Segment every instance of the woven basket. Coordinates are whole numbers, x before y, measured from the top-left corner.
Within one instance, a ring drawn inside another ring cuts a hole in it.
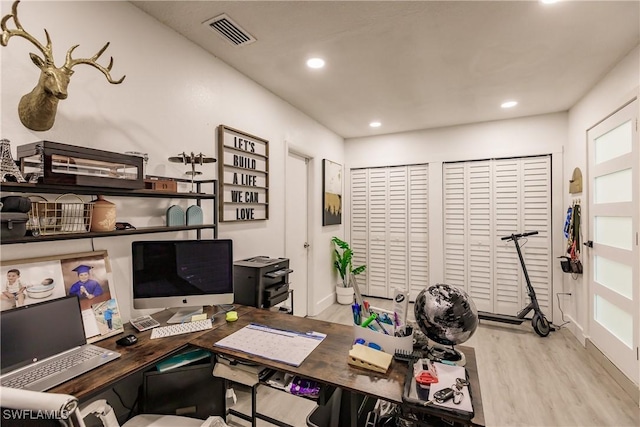
[[[33,236],[77,233],[83,233],[88,232],[90,228],[93,205],[92,203],[86,203],[78,195],[72,194],[64,194],[57,197],[54,202],[47,201],[43,196],[29,196],[32,204],[27,225],[27,230],[31,230]],[[80,201],[68,202],[62,202],[61,199],[72,197]],[[45,200],[43,201],[31,199],[36,197]]]

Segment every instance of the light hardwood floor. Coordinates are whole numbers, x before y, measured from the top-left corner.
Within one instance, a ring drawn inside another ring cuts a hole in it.
[[[538,337],[528,322],[518,326],[482,321],[472,338],[463,345],[475,348],[481,388],[486,426],[522,426],[546,427],[557,426],[640,426],[640,408],[567,330],[562,328],[545,338]],[[315,407],[312,402],[262,387],[257,401],[259,410],[296,426],[306,426],[306,416]],[[352,319],[350,307],[335,304],[313,318],[351,325]],[[238,408],[244,408],[243,412],[249,412],[248,395],[237,389],[239,396]],[[368,298],[373,306],[387,309],[391,308],[391,300]],[[230,416],[229,421],[230,426],[245,426],[249,424]],[[271,424],[259,422],[260,427]]]

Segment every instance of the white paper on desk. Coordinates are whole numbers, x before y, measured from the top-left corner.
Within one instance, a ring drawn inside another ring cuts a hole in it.
[[[326,334],[314,332],[298,332],[279,329],[253,323],[214,343],[214,345],[240,351],[272,360],[295,366],[300,366],[304,360],[325,338]]]
[[[82,310],[82,316],[84,325],[85,333],[86,338],[89,338],[100,334],[100,333],[96,319],[96,315],[92,309]]]
[[[433,364],[437,370],[438,382],[430,385],[429,396],[429,400],[433,399],[434,393],[442,389],[450,387],[455,390],[456,378],[466,379],[466,369],[463,367],[449,365],[437,362],[433,362]],[[433,405],[436,406],[460,410],[472,413],[473,409],[468,386],[464,386],[461,391],[463,394],[463,398],[459,404],[454,404],[453,398],[443,403],[438,403],[434,401]]]

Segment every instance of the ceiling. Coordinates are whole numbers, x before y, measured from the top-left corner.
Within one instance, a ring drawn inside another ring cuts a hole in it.
[[[562,1],[549,5],[534,1],[163,1],[131,1],[134,5],[173,29],[292,105],[343,137],[350,138],[566,111],[640,42],[640,14],[638,1]],[[223,13],[257,40],[243,46],[234,46],[202,23]],[[306,67],[305,60],[315,56],[323,57],[327,63],[323,69],[313,70]],[[514,99],[520,103],[512,109],[501,109],[500,103]],[[375,120],[383,124],[378,128],[370,128],[369,123]]]

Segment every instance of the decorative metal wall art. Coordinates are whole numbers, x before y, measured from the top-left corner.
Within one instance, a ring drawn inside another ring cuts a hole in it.
[[[93,67],[102,72],[111,84],[120,84],[126,76],[116,80],[112,79],[110,72],[113,65],[113,58],[111,57],[109,64],[105,67],[97,63],[98,58],[104,53],[110,44],[108,41],[92,58],[84,58],[72,59],[72,53],[80,45],[75,45],[67,51],[65,64],[61,67],[55,67],[52,49],[52,44],[48,31],[44,30],[46,38],[46,46],[24,29],[18,18],[17,9],[20,1],[16,0],[13,4],[11,13],[3,17],[0,23],[1,32],[0,41],[1,46],[7,46],[9,39],[14,36],[21,37],[32,43],[42,53],[43,58],[31,52],[30,56],[32,61],[41,71],[38,83],[31,92],[22,97],[18,107],[19,117],[23,125],[29,129],[36,131],[45,131],[51,129],[54,123],[57,110],[58,101],[67,98],[67,89],[73,71],[73,67],[80,64],[85,64]],[[9,29],[6,24],[12,19],[16,29]]]

